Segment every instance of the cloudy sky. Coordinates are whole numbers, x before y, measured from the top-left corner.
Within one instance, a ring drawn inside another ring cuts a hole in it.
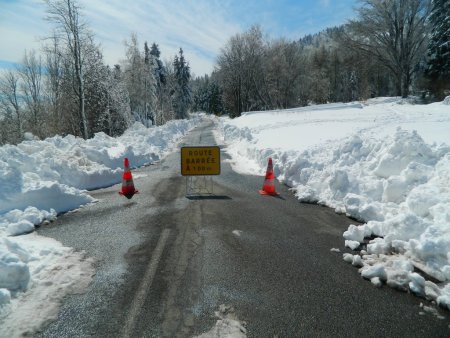
[[[176,54],[178,49],[182,47],[193,71],[198,76],[212,71],[218,53],[232,35],[244,31],[254,24],[259,24],[264,32],[272,38],[281,37],[297,39],[307,34],[316,33],[327,27],[339,25],[354,17],[355,0],[130,0],[77,0],[83,8],[82,12],[95,36],[97,42],[101,44],[106,63],[112,65],[118,63],[124,58],[125,52],[124,41],[129,38],[132,32],[136,33],[142,46],[145,40],[150,44],[155,42],[160,46],[162,59],[170,59]],[[39,50],[42,43],[42,38],[50,34],[52,27],[45,19],[46,6],[44,0],[0,0],[0,68],[8,67],[14,62],[19,62],[25,50],[35,49]]]

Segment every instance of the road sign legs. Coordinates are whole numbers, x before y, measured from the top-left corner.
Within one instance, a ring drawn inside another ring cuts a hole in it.
[[[199,195],[205,195],[203,194],[212,195],[213,193],[213,181],[212,176],[186,176],[186,196]]]

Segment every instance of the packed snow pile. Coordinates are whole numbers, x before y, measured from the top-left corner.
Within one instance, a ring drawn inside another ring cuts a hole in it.
[[[193,338],[247,338],[247,331],[244,326],[246,323],[239,321],[236,315],[233,307],[221,304],[218,311],[215,311],[215,315],[218,319],[213,327],[207,332]]]
[[[41,210],[45,210],[51,214],[65,212],[94,201],[84,190],[90,190],[113,185],[120,182],[124,157],[128,157],[132,166],[137,167],[157,161],[173,148],[175,142],[189,130],[198,120],[193,120],[172,121],[161,127],[147,128],[137,122],[120,137],[116,138],[110,137],[103,133],[96,134],[94,138],[86,140],[70,135],[65,137],[57,136],[40,141],[39,140],[25,141],[16,146],[7,145],[0,148],[0,211],[0,231],[7,231],[9,236],[20,234],[8,220],[8,212],[18,209],[22,211],[31,206]],[[35,224],[43,222],[43,217],[37,217]]]
[[[351,225],[344,235],[345,245],[353,250],[364,249],[352,257],[345,255],[345,260],[361,268],[362,277],[369,279],[376,285],[383,283],[404,290],[408,289],[417,294],[436,301],[441,305],[450,309],[450,145],[450,109],[444,102],[427,105],[412,105],[400,99],[384,99],[380,98],[357,105],[334,104],[332,109],[327,105],[296,110],[263,112],[248,114],[234,120],[222,119],[222,137],[228,145],[228,151],[232,157],[232,164],[236,171],[263,174],[269,157],[273,158],[275,172],[278,178],[292,187],[299,200],[324,204],[365,223],[361,226]],[[431,276],[436,283],[421,276]],[[421,275],[417,273],[417,269],[426,273]],[[239,164],[249,162],[244,168]]]
[[[444,99],[443,104],[450,105],[450,96],[448,96]]]
[[[67,294],[79,293],[84,292],[91,281],[94,274],[93,261],[85,258],[83,253],[77,252],[50,238],[39,236],[36,232],[21,236],[0,238],[0,284],[4,287],[0,289],[0,337],[22,337],[36,331],[50,319],[56,319],[60,303]]]
[[[151,163],[158,160],[173,148],[174,143],[194,125],[196,120],[172,121],[161,127],[147,129],[141,123],[136,123],[120,137],[114,138],[102,133],[96,134],[94,138],[87,140],[70,135],[63,137],[57,136],[40,141],[25,141],[16,146],[7,145],[0,148],[0,184],[3,188],[0,192],[0,215],[14,209],[25,210],[29,205],[45,211],[49,207],[59,213],[74,209],[81,205],[92,202],[92,198],[83,191],[109,186],[120,182],[120,173],[124,157],[128,157],[130,163],[136,167]],[[45,195],[45,199],[39,198]]]
[[[63,282],[65,291],[78,276],[90,276],[90,264],[84,260],[81,254],[72,252],[70,248],[64,248],[60,243],[28,234],[34,231],[36,225],[54,220],[59,213],[75,209],[95,200],[85,191],[115,184],[121,182],[123,158],[128,157],[134,168],[157,161],[171,151],[179,140],[184,135],[200,121],[199,117],[189,120],[172,121],[161,127],[147,128],[137,122],[121,136],[116,138],[110,137],[103,133],[97,133],[93,139],[85,140],[70,135],[63,137],[57,136],[40,141],[29,135],[25,141],[16,146],[6,145],[0,148],[0,227],[0,319],[8,314],[10,318],[21,300],[31,297],[29,293],[36,294],[39,285],[55,283],[50,273],[43,273],[52,268],[64,268],[71,277]],[[56,281],[55,292],[62,288]],[[65,266],[70,256],[72,264]],[[54,300],[62,298],[53,294]]]

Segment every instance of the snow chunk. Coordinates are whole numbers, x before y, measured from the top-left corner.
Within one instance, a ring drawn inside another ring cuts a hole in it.
[[[30,278],[30,270],[27,264],[29,256],[28,254],[20,245],[13,241],[5,238],[0,238],[0,287],[12,291],[23,291],[27,289]]]
[[[344,253],[343,256],[343,260],[347,262],[348,263],[352,263],[353,261],[353,255],[349,253]]]
[[[351,240],[345,240],[345,246],[348,247],[353,250],[357,249],[360,245],[360,242]]]
[[[430,281],[425,281],[425,285],[424,289],[425,291],[425,295],[428,299],[432,300],[436,300],[437,298],[441,296],[441,289],[434,283]]]
[[[364,264],[361,257],[362,256],[356,255],[353,256],[352,264],[353,266],[360,267],[364,266]]]
[[[233,230],[232,232],[235,236],[240,237],[242,232],[241,230]]]
[[[2,216],[0,214],[0,229],[6,229],[6,233],[11,236],[15,236],[34,231],[35,225],[38,225],[45,221],[53,221],[56,217],[56,212],[53,208],[50,211],[40,210],[34,207],[27,207],[24,211],[16,209],[10,211]]]
[[[357,226],[352,224],[352,225],[349,226],[348,230],[344,232],[343,236],[346,240],[355,241],[359,242],[359,243],[363,242],[365,234],[365,228],[361,226]]]
[[[439,305],[450,310],[450,284],[447,284],[441,291],[441,295],[437,297],[437,299],[436,300]]]
[[[371,283],[375,285],[377,287],[381,287],[383,283],[382,282],[379,277],[374,277],[370,279]]]
[[[4,288],[0,288],[0,319],[8,314],[10,311],[11,294],[9,290]]]
[[[425,296],[425,292],[424,287],[425,289],[425,278],[418,274],[419,273],[411,272],[409,275],[410,282],[409,283],[409,287],[412,292],[419,296]]]
[[[196,338],[243,338],[247,337],[247,331],[243,325],[244,323],[240,322],[234,313],[234,309],[232,307],[226,306],[222,304],[219,308],[219,311],[216,311],[215,314],[219,319],[211,330],[207,332],[195,337]]]
[[[426,163],[433,163],[434,158],[432,149],[426,144],[416,131],[410,132],[398,128],[391,143],[384,148],[378,155],[380,158],[377,166],[374,171],[375,175],[385,178],[400,174],[411,162]]]
[[[16,223],[10,223],[7,228],[7,233],[12,236],[20,235],[34,231],[34,224],[26,220],[22,220]]]
[[[380,280],[385,281],[387,280],[387,275],[383,264],[377,264],[373,266],[367,266],[363,267],[361,273],[362,277],[363,277],[370,280],[375,277],[378,277]]]

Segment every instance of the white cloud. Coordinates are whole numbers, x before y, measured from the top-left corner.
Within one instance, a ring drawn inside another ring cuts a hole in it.
[[[347,9],[350,0],[335,2],[328,0],[320,0],[313,6],[307,6],[301,2],[296,2],[285,8],[279,8],[277,2],[252,0],[240,2],[235,0],[77,0],[83,8],[83,13],[95,36],[96,41],[102,45],[105,61],[111,65],[118,63],[125,57],[124,40],[129,39],[132,32],[136,33],[142,47],[145,40],[150,44],[154,42],[160,46],[162,60],[172,58],[181,46],[193,71],[197,76],[212,72],[216,56],[231,36],[256,23],[260,23],[264,31],[275,37],[283,36],[294,40],[305,34],[313,33],[328,26],[341,24],[351,11]],[[46,5],[42,0],[17,0],[6,2],[0,0],[0,60],[18,62],[22,57],[25,49],[40,49],[41,43],[38,38],[49,35],[52,29],[50,24],[44,20]]]
[[[0,3],[0,60],[4,60],[16,62],[22,58],[25,50],[35,49],[37,50],[41,47],[41,42],[40,38],[49,32],[50,28],[49,24],[44,19],[45,13],[42,1],[31,0],[26,2],[21,1],[17,2],[4,2]]]
[[[84,15],[98,42],[102,45],[105,59],[108,64],[115,64],[125,57],[124,39],[129,39],[131,32],[136,32],[142,45],[147,40],[149,44],[156,42],[161,50],[163,59],[171,58],[177,53],[179,48],[183,49],[194,73],[199,75],[212,72],[215,56],[230,37],[241,29],[239,25],[228,18],[229,14],[225,11],[219,2],[201,1],[174,1],[156,0],[152,1],[140,0],[130,1],[112,0],[108,1],[88,0],[80,0]],[[47,35],[51,32],[51,25],[45,21],[45,6],[42,1],[33,0],[1,4],[0,15],[0,43],[2,47],[0,51],[0,60],[19,61],[25,49],[40,48],[38,38]]]
[[[214,57],[230,36],[239,31],[240,27],[232,22],[226,20],[226,14],[207,2],[182,2],[178,3],[165,1],[137,2],[127,8],[119,1],[114,1],[109,3],[107,8],[103,5],[93,8],[96,3],[89,3],[91,7],[90,13],[97,13],[89,18],[94,28],[104,42],[105,54],[109,54],[110,49],[119,49],[122,56],[124,48],[122,42],[130,36],[130,32],[136,32],[141,42],[148,41],[149,43],[156,42],[160,47],[163,58],[170,58],[177,53],[178,49],[182,47],[193,70],[197,74],[209,73],[212,69]],[[108,26],[111,22],[115,22],[114,27],[107,31],[102,28]],[[104,13],[107,15],[106,19],[98,16]]]
[[[320,3],[322,7],[328,8],[330,5],[330,0],[320,0]]]

